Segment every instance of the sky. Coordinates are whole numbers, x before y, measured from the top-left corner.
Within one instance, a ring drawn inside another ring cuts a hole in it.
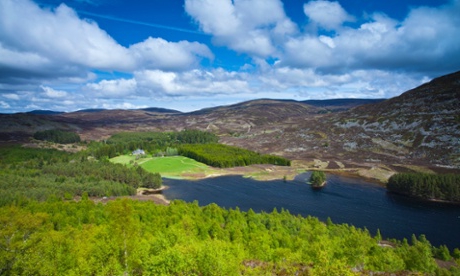
[[[460,0],[311,0],[38,0],[0,0],[0,113],[11,113],[38,110],[72,111],[91,108],[130,109],[157,107],[173,109],[185,112],[261,98],[301,100],[343,98],[391,98],[439,76],[460,70]]]

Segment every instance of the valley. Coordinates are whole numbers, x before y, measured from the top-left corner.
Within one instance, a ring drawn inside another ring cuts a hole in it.
[[[180,131],[186,129],[193,129],[211,132],[219,136],[219,143],[248,149],[264,154],[273,154],[293,160],[296,168],[300,170],[319,169],[352,174],[384,182],[395,172],[417,171],[430,172],[451,172],[458,173],[460,169],[460,71],[434,80],[392,99],[367,101],[350,99],[300,102],[287,100],[260,99],[231,105],[205,109],[188,113],[155,108],[140,110],[95,110],[46,115],[33,113],[7,114],[0,115],[0,126],[2,130],[0,138],[2,144],[27,142],[36,131],[50,129],[61,129],[77,132],[83,141],[97,140],[102,141],[119,132],[134,131]]]
[[[187,113],[154,108],[142,110],[90,110],[67,113],[38,112],[0,115],[0,152],[1,234],[6,238],[0,242],[1,268],[10,274],[82,274],[105,274],[142,274],[148,272],[168,275],[182,273],[216,275],[304,274],[331,275],[389,273],[419,273],[457,275],[459,262],[457,205],[425,201],[387,192],[381,185],[397,172],[438,173],[460,173],[459,140],[460,72],[431,81],[394,99],[369,101],[344,99],[314,102],[262,99]],[[307,183],[308,170],[327,172],[327,186],[313,190]],[[431,199],[432,182],[427,188],[414,181],[421,199]],[[455,189],[455,178],[449,175],[450,185],[436,190],[433,196],[445,196],[445,189]],[[54,140],[79,138],[76,143],[62,144],[46,141],[49,136]],[[426,174],[412,179],[438,179]],[[406,194],[397,181],[394,191]],[[44,256],[39,266],[33,256]],[[456,193],[451,202],[458,202]]]

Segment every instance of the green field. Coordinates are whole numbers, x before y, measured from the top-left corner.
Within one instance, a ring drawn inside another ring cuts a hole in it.
[[[135,156],[129,155],[123,155],[110,159],[111,162],[125,164],[131,167],[135,162],[143,168],[150,172],[156,173],[160,173],[164,177],[169,177],[174,178],[183,177],[187,175],[210,174],[217,169],[213,168],[189,158],[181,156],[163,157],[153,157],[141,158],[137,160]]]

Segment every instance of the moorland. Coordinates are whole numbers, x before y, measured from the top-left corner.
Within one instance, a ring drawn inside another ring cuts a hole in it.
[[[393,176],[395,191],[407,193],[403,188],[412,180],[418,192],[413,195],[432,196],[458,195],[458,175],[460,168],[460,71],[434,80],[389,100],[358,100],[298,101],[262,99],[187,113],[154,108],[142,110],[92,110],[64,113],[37,112],[0,115],[0,195],[0,274],[8,275],[242,275],[360,275],[395,273],[401,275],[421,273],[447,275],[459,273],[460,250],[449,250],[446,246],[434,247],[422,236],[406,240],[382,241],[380,234],[374,235],[367,230],[306,217],[293,216],[285,210],[262,213],[221,208],[214,204],[202,207],[197,203],[171,202],[168,206],[118,197],[133,197],[140,191],[154,191],[162,186],[161,176],[198,178],[227,174],[242,174],[262,178],[278,177],[288,179],[305,170],[313,170],[352,174],[386,183]],[[452,192],[447,193],[436,186],[439,181],[454,183],[443,187]],[[146,155],[133,153],[140,148]],[[107,202],[101,198],[118,198]]]

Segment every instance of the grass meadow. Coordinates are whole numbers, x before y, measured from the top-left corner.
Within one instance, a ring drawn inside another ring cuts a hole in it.
[[[157,157],[147,157],[136,160],[136,156],[128,155],[122,155],[117,157],[110,159],[111,162],[116,163],[124,164],[129,166],[133,166],[136,163],[146,170],[150,172],[156,173],[160,173],[164,177],[179,178],[185,175],[202,174],[208,174],[212,173],[215,169],[204,164],[189,158],[181,156]]]

